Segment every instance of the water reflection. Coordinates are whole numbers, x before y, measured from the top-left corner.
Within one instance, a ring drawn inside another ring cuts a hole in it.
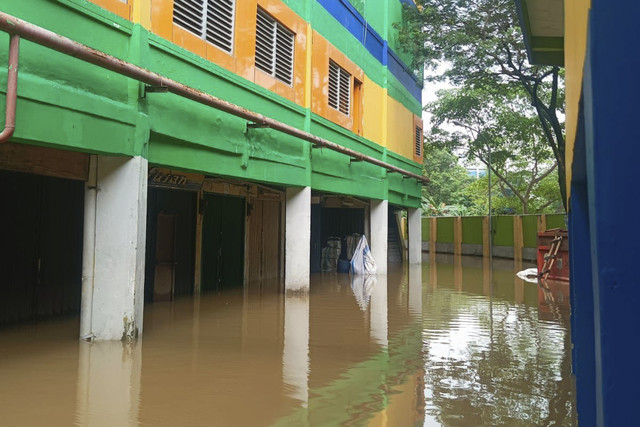
[[[76,425],[81,426],[137,426],[139,408],[142,342],[126,344],[119,342],[101,342],[95,343],[81,342],[79,347]]]
[[[308,400],[309,347],[309,299],[308,295],[292,295],[290,294],[285,296],[285,308],[284,339],[282,363],[283,365],[283,382],[290,387],[288,391],[287,395],[302,402],[302,406],[306,407]]]
[[[377,344],[384,348],[388,347],[388,300],[387,295],[388,291],[386,275],[380,275],[375,278],[375,283],[373,287],[371,297],[370,320],[370,337],[372,342]]]
[[[559,316],[550,321],[538,321],[539,313],[547,309],[544,303],[538,309],[538,288],[536,284],[526,284],[514,275],[512,265],[500,266],[490,274],[485,269],[470,266],[475,260],[471,260],[466,268],[458,269],[438,263],[437,290],[428,289],[425,298],[423,340],[426,375],[425,398],[427,402],[425,425],[467,426],[474,425],[567,425],[575,425],[576,418],[573,400],[574,388],[571,376],[570,343],[568,316]],[[487,277],[494,279],[487,286]]]
[[[110,425],[331,426],[335,425],[380,426],[574,425],[575,421],[568,327],[568,286],[558,285],[544,290],[515,278],[512,263],[497,264],[493,274],[487,272],[481,259],[439,257],[420,268],[399,268],[357,288],[348,275],[335,273],[312,276],[310,295],[283,295],[277,282],[262,282],[218,294],[151,305],[145,307],[145,335],[137,345],[123,346],[120,342],[91,344],[77,341],[78,319],[0,330],[0,405],[6,425]]]

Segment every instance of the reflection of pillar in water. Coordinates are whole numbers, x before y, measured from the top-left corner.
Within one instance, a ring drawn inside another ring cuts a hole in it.
[[[524,281],[514,274],[514,289],[515,303],[520,304],[524,304]],[[523,270],[522,260],[514,260],[514,272],[519,272]]]
[[[422,316],[422,270],[421,265],[409,265],[409,313],[416,316]],[[431,268],[436,267],[431,264]]]
[[[283,365],[283,382],[290,387],[289,397],[302,401],[305,408],[308,401],[309,348],[309,299],[308,295],[289,295],[285,297]]]
[[[370,335],[372,340],[384,347],[387,347],[388,343],[388,321],[387,288],[387,275],[378,275],[376,278],[377,280],[372,292],[370,302]]]
[[[462,264],[461,259],[462,259],[461,255],[454,255],[454,286],[456,291],[461,291],[463,290],[462,286],[463,278]]]
[[[491,262],[489,257],[483,257],[483,292],[485,296],[490,296],[491,292]]]
[[[436,254],[434,253],[429,255],[429,284],[431,289],[437,289],[437,267]]]
[[[119,341],[105,341],[90,343],[80,342],[79,357],[76,420],[76,424],[84,426],[138,426],[138,419],[140,392],[141,360],[142,343],[140,341],[126,344]]]

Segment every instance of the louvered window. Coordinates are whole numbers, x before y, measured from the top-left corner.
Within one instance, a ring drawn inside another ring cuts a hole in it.
[[[174,9],[173,22],[181,27],[223,50],[228,53],[232,53],[233,49],[235,4],[235,0],[174,0]]]
[[[258,7],[257,18],[256,41],[256,53],[255,55],[256,67],[279,80],[291,86],[293,81],[294,47],[294,34],[265,12]]]
[[[351,75],[345,70],[334,62],[330,60],[329,65],[329,98],[328,100],[329,106],[341,112],[346,115],[350,115],[351,85]]]
[[[418,157],[422,157],[422,128],[416,125],[415,130],[415,155]]]

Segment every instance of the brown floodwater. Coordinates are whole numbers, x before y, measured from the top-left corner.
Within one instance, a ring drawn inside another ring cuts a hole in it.
[[[259,283],[222,293],[145,306],[144,335],[136,344],[78,342],[78,318],[0,329],[0,425],[15,426],[388,426],[509,426],[576,425],[574,386],[571,373],[568,297],[568,285],[558,284],[542,290],[515,277],[513,262],[496,262],[491,272],[481,259],[441,257],[417,269],[396,268],[386,277],[352,282],[347,274],[313,275],[309,296],[284,296],[274,283]]]

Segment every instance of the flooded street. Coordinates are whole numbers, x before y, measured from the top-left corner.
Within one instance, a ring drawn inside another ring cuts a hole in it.
[[[77,318],[0,329],[0,424],[11,426],[136,426],[214,425],[219,426],[415,426],[508,426],[575,425],[575,395],[571,372],[568,294],[563,284],[545,293],[515,277],[511,261],[494,267],[493,275],[482,266],[482,259],[441,258],[418,269],[392,271],[387,277],[351,283],[349,275],[332,273],[312,276],[310,295],[283,296],[274,283],[255,284],[219,294],[145,306],[144,337],[136,344],[79,342]]]

